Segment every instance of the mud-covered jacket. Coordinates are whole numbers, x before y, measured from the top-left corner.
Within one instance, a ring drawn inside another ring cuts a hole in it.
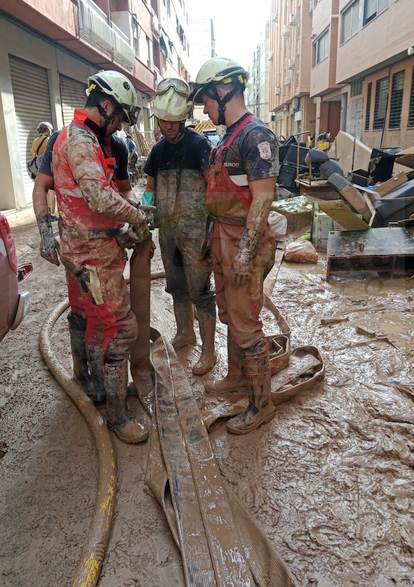
[[[89,116],[84,110],[76,109],[74,119],[69,126],[61,131],[53,147],[53,166],[54,186],[58,204],[61,227],[78,230],[97,230],[118,229],[124,222],[141,225],[145,220],[144,214],[136,209],[120,195],[113,180],[115,161],[112,157],[106,158],[95,133],[85,122]]]

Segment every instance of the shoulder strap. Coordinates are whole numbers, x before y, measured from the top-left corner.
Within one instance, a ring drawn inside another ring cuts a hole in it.
[[[222,146],[227,147],[231,145],[235,139],[239,134],[247,125],[254,117],[254,114],[250,114],[244,118],[236,127],[228,138]]]
[[[34,154],[38,155],[39,153],[39,151],[44,142],[48,137],[45,136],[39,144],[36,150],[36,153]]]

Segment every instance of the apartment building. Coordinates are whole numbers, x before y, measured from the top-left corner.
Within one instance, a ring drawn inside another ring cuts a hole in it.
[[[138,89],[142,107],[141,130],[151,133],[151,99],[157,79],[166,74],[189,76],[186,61],[189,51],[185,30],[187,16],[183,0],[175,0],[176,9],[169,0],[61,0],[57,1],[39,0],[2,0],[0,7],[0,155],[0,172],[2,179],[2,190],[0,194],[0,209],[20,208],[30,204],[33,185],[26,168],[37,124],[42,120],[51,121],[56,130],[71,122],[74,108],[82,106],[85,100],[85,82],[88,76],[100,69],[116,69],[126,74]]]
[[[268,82],[267,70],[269,57],[270,29],[270,22],[267,22],[261,39],[254,52],[252,62],[249,68],[249,81],[247,89],[247,105],[250,111],[267,124],[270,123],[269,101]]]
[[[335,134],[340,127],[372,147],[409,146],[414,144],[414,48],[414,2],[410,0],[312,0],[310,8],[312,12],[312,52],[311,95],[315,100],[317,109],[316,132],[329,130]]]
[[[315,125],[315,106],[310,96],[311,52],[312,45],[311,38],[311,15],[308,0],[272,0],[269,37],[268,89],[269,107],[272,114],[272,128],[279,135],[286,136],[307,131],[313,133]]]
[[[160,50],[160,59],[156,62],[157,78],[166,76],[179,77],[189,80],[190,49],[188,27],[189,17],[186,5],[184,0],[150,0],[158,19],[157,25],[159,32],[158,42]]]

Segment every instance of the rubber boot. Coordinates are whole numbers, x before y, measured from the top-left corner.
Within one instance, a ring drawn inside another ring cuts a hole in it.
[[[129,383],[127,391],[128,396],[133,396],[138,398],[142,406],[149,415],[153,416],[154,396],[154,380],[151,372],[147,371],[144,371],[136,374],[133,382]]]
[[[229,328],[227,330],[228,369],[228,374],[222,379],[217,381],[207,382],[205,385],[205,393],[212,395],[223,395],[241,392],[247,392],[248,388],[242,372],[242,360],[243,362],[242,350],[235,343]]]
[[[181,303],[174,302],[173,305],[177,329],[177,333],[171,342],[176,351],[187,346],[196,344],[196,337],[194,332],[193,319],[193,310],[191,302]]]
[[[128,416],[127,411],[126,401],[128,374],[128,369],[127,358],[113,363],[104,363],[104,376],[105,388],[107,396],[106,402],[107,414],[107,422],[108,426],[122,442],[130,444],[137,444],[145,441],[148,437],[149,431],[144,426]]]
[[[192,374],[199,376],[204,375],[213,369],[217,361],[217,356],[215,352],[215,338],[216,320],[215,316],[212,316],[205,312],[198,310],[198,318],[201,338],[202,340],[202,348],[201,355],[199,359],[192,369]]]
[[[254,347],[247,350],[245,356],[244,373],[249,386],[249,405],[243,412],[228,421],[226,427],[229,433],[240,435],[246,434],[258,428],[263,424],[271,420],[275,413],[276,409],[271,400],[271,377],[268,346],[266,341],[261,340]]]
[[[71,312],[68,315],[68,320],[73,367],[73,372],[74,378],[81,386],[89,396],[89,376],[87,356],[85,343],[86,320],[82,315]]]
[[[104,371],[103,350],[101,345],[88,346],[86,347],[90,376],[90,382],[88,394],[91,399],[94,403],[101,403],[106,401],[106,396],[104,378]]]

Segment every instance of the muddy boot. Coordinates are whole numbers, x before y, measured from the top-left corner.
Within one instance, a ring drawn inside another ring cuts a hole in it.
[[[215,352],[215,338],[216,318],[205,312],[198,310],[198,318],[201,338],[202,340],[202,351],[199,359],[192,369],[193,374],[199,376],[204,375],[213,369],[217,360],[217,356]]]
[[[88,395],[94,403],[102,403],[106,401],[106,397],[104,381],[104,373],[103,350],[101,345],[88,346],[86,347],[90,376],[90,380],[88,388]]]
[[[89,396],[89,377],[88,364],[85,343],[86,320],[82,315],[71,312],[68,315],[68,320],[73,367],[73,372],[74,378]]]
[[[266,342],[262,340],[253,347],[247,350],[245,356],[244,373],[249,386],[249,404],[247,408],[237,416],[229,420],[226,426],[228,432],[239,435],[246,434],[258,428],[263,424],[271,420],[275,413],[276,409],[271,400],[271,378],[269,358],[269,354]]]
[[[223,379],[216,381],[209,382],[205,384],[205,393],[212,395],[223,395],[241,392],[247,392],[248,388],[242,372],[243,351],[235,344],[228,327],[227,332],[228,364],[228,373]]]
[[[106,402],[107,414],[107,425],[116,435],[121,441],[130,444],[137,444],[144,441],[148,438],[149,431],[144,426],[128,416],[126,402],[128,372],[127,367],[127,359],[123,360],[104,364],[104,374],[105,388],[107,396]]]
[[[154,398],[154,384],[153,377],[151,372],[146,371],[135,375],[135,380],[128,385],[128,396],[133,396],[138,398],[142,406],[148,414],[152,416],[153,412]]]
[[[196,342],[193,323],[193,310],[191,302],[181,303],[174,302],[173,303],[177,329],[177,333],[171,342],[176,351],[187,346],[194,345]]]

